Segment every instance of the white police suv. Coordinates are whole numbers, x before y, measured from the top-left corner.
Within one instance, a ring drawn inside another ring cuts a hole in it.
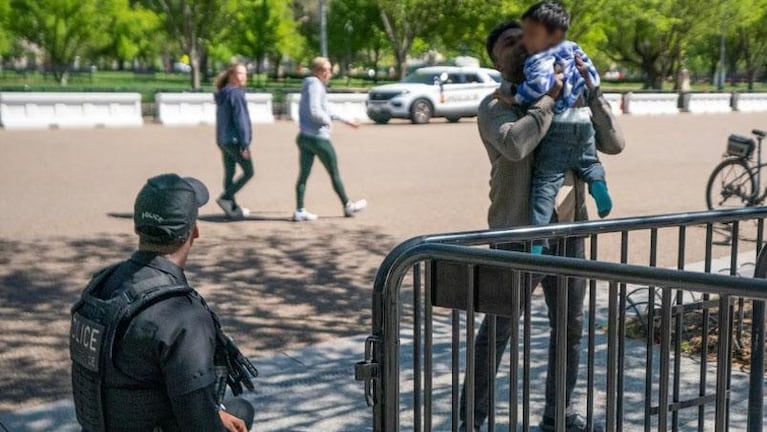
[[[477,115],[478,106],[485,96],[495,91],[500,85],[501,76],[499,72],[492,69],[469,67],[436,66],[417,69],[400,83],[375,87],[370,90],[367,101],[367,116],[378,124],[385,124],[392,118],[402,118],[409,119],[416,124],[426,124],[434,117],[444,117],[451,122],[457,122],[463,117],[473,117]]]

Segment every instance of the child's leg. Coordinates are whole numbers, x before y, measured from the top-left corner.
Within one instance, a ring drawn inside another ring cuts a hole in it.
[[[596,156],[595,144],[592,139],[591,145],[587,146],[581,156],[579,166],[578,174],[589,186],[589,191],[596,203],[598,212],[600,218],[604,218],[608,216],[612,209],[612,201],[607,189],[604,167]]]
[[[531,215],[530,220],[532,225],[545,225],[550,223],[554,212],[557,195],[564,182],[565,176],[563,172],[557,173],[547,173],[537,172],[533,174],[530,202]],[[535,254],[541,254],[544,248],[548,248],[548,242],[545,240],[538,240],[533,243],[533,248],[532,252]]]

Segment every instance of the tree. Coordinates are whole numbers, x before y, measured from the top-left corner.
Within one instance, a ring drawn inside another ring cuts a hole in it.
[[[179,43],[183,52],[189,57],[191,69],[191,87],[196,90],[200,88],[201,64],[201,58],[206,48],[221,31],[230,27],[239,2],[235,0],[144,0],[144,4],[157,13],[161,15],[167,33]]]
[[[328,20],[328,41],[330,57],[344,65],[344,69],[348,72],[350,65],[363,55],[366,62],[376,68],[380,54],[381,48],[386,37],[383,30],[378,7],[373,0],[335,0],[330,5]]]
[[[377,4],[381,21],[395,58],[397,72],[400,78],[404,78],[407,72],[405,65],[409,54],[416,38],[429,38],[439,28],[439,24],[444,22],[445,16],[458,8],[461,2],[460,0],[379,0]]]
[[[640,0],[633,2],[606,2],[606,8],[611,22],[604,27],[607,37],[604,43],[605,50],[612,59],[621,63],[636,66],[644,73],[644,88],[661,89],[664,78],[676,72],[679,68],[689,43],[699,37],[701,33],[712,26],[716,21],[718,11],[709,4],[695,0]]]
[[[237,33],[241,52],[247,56],[256,59],[257,73],[262,73],[261,68],[266,58],[270,59],[276,73],[280,63],[285,56],[296,58],[303,54],[305,43],[303,36],[299,33],[294,16],[292,0],[248,0],[234,18],[239,24]]]
[[[754,90],[754,83],[761,68],[767,65],[765,61],[767,58],[767,0],[739,0],[740,8],[740,13],[738,19],[733,22],[737,23],[735,33],[739,43],[741,57],[744,64],[749,90]]]
[[[110,21],[109,26],[112,36],[107,46],[102,50],[102,54],[119,61],[122,70],[124,62],[134,60],[138,58],[148,61],[157,55],[160,51],[162,32],[160,17],[154,12],[138,4],[130,5],[128,0],[114,0],[113,8],[109,15]]]
[[[108,29],[109,20],[103,18],[112,8],[113,4],[112,0],[11,0],[10,4],[14,17],[10,24],[12,29],[20,36],[37,45],[45,51],[49,67],[54,76],[62,85],[66,84],[69,72],[76,57],[104,47],[109,42]]]
[[[12,36],[8,29],[10,25],[10,0],[0,0],[0,70],[2,67],[2,56],[7,53],[11,46],[11,38]]]

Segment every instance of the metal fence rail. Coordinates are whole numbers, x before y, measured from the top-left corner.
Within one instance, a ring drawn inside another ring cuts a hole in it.
[[[508,408],[509,424],[530,429],[531,282],[530,273],[557,275],[556,345],[564,353],[567,318],[567,280],[574,278],[589,279],[586,320],[588,344],[586,391],[588,426],[593,431],[596,418],[603,419],[607,431],[624,431],[627,306],[634,305],[627,288],[632,284],[646,286],[646,357],[644,366],[645,394],[642,403],[644,430],[680,430],[680,411],[697,409],[697,430],[707,430],[706,415],[711,404],[715,414],[713,430],[726,431],[729,424],[733,345],[742,335],[745,298],[752,299],[751,364],[747,426],[750,432],[762,432],[764,417],[764,301],[767,297],[767,281],[737,277],[741,235],[751,230],[756,277],[763,278],[767,272],[767,251],[762,251],[766,207],[730,211],[692,213],[503,230],[437,235],[412,239],[395,248],[383,262],[376,278],[373,296],[373,331],[366,343],[365,360],[356,366],[356,378],[365,382],[365,397],[373,409],[375,431],[399,431],[401,411],[410,409],[400,399],[401,370],[412,371],[412,423],[407,429],[431,431],[434,427],[434,307],[451,309],[451,350],[450,429],[458,431],[461,317],[465,314],[465,372],[467,424],[472,425],[474,398],[474,326],[476,313],[511,318],[511,362],[508,367],[509,383]],[[691,310],[699,311],[702,344],[697,396],[683,399],[680,376],[684,315]],[[597,296],[605,291],[597,282],[607,282],[607,363],[604,413],[596,413],[594,364],[597,310]],[[473,247],[518,242],[528,245],[540,237],[549,239],[563,247],[573,239],[586,238],[590,244],[588,260]],[[565,355],[556,357],[556,430],[565,430]],[[726,247],[715,243],[714,234],[723,231],[727,234],[728,275],[713,274],[714,248]],[[710,392],[707,374],[712,369],[706,347],[712,322],[717,326],[716,391]],[[613,262],[600,262],[600,240],[611,234],[620,236],[620,258]],[[673,234],[677,269],[656,268],[660,248],[670,249],[663,240],[669,230]],[[400,360],[400,331],[412,325],[413,365],[403,365]],[[704,248],[703,268],[699,272],[685,271],[687,251],[691,246]],[[639,238],[647,240],[647,265],[627,264]],[[495,381],[490,380],[488,430],[496,430]],[[411,298],[403,295],[401,285],[412,268],[412,316],[403,308]],[[495,319],[490,319],[490,347],[495,347]],[[688,292],[703,294],[691,304],[684,299]],[[656,339],[655,322],[660,321],[660,334]],[[516,380],[522,378],[521,398]],[[654,358],[660,365],[655,371]]]

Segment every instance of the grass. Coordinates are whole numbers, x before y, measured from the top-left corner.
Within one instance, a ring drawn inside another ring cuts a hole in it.
[[[601,85],[603,92],[618,92],[639,91],[643,90],[641,82],[620,82],[604,81]],[[717,92],[717,87],[709,83],[696,83],[691,85],[691,91],[696,92]],[[728,83],[722,91],[725,92],[743,92],[748,91],[748,87],[746,83],[738,83],[731,85]],[[767,91],[767,82],[759,82],[754,84],[754,91]],[[672,91],[673,87],[672,83],[664,83],[663,91]]]
[[[92,74],[88,72],[79,72],[70,74],[67,85],[62,86],[49,74],[45,75],[38,72],[23,73],[7,70],[0,73],[0,91],[85,92],[139,92],[144,102],[153,102],[155,93],[162,92],[174,92],[191,91],[190,76],[186,74],[162,73],[136,73],[128,71],[98,71]],[[248,88],[254,91],[261,91],[273,93],[277,99],[282,99],[285,93],[300,91],[301,77],[292,77],[281,79],[268,79],[266,75],[254,75],[249,78]],[[367,79],[339,77],[332,81],[330,87],[336,90],[355,91],[366,91],[374,86],[392,81],[381,81],[377,83]],[[214,87],[212,82],[203,82],[200,92],[213,92]]]
[[[88,72],[71,73],[67,86],[60,86],[50,74],[46,75],[36,72],[25,73],[7,70],[0,73],[0,91],[43,91],[94,92],[98,91],[113,92],[139,92],[144,102],[153,102],[155,93],[160,92],[172,92],[191,91],[189,75],[158,72],[145,74],[126,71],[98,71],[92,74]],[[283,100],[286,93],[298,91],[301,85],[301,78],[296,76],[272,80],[263,74],[250,76],[248,87],[252,90],[273,93],[277,102]],[[388,80],[373,81],[369,79],[338,77],[331,82],[330,88],[340,91],[367,91],[373,86],[393,82]],[[604,92],[617,92],[638,91],[643,88],[640,82],[606,82],[602,86]],[[716,91],[715,87],[709,84],[693,84],[692,91]],[[734,86],[728,85],[724,91],[747,91],[747,84],[738,84]],[[204,82],[200,91],[209,92],[214,91],[213,82]],[[756,83],[756,91],[767,91],[767,83]],[[672,88],[670,84],[666,84],[664,90],[669,92]]]

